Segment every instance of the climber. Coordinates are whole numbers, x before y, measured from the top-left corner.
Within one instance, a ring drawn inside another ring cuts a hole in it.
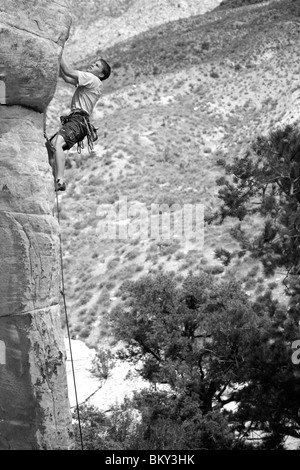
[[[97,129],[91,124],[89,120],[95,105],[99,99],[102,93],[102,81],[106,80],[110,75],[111,69],[109,65],[104,59],[100,58],[95,62],[91,64],[87,71],[81,71],[73,69],[62,56],[60,64],[60,75],[66,82],[76,86],[71,102],[71,114],[60,117],[61,122],[61,126],[57,133],[53,135],[50,139],[53,149],[55,148],[54,157],[50,161],[55,179],[55,191],[65,191],[66,187],[64,179],[65,157],[64,150],[68,150],[77,143],[79,151],[83,146],[82,141],[87,136],[89,148],[92,149],[93,143],[97,138]]]

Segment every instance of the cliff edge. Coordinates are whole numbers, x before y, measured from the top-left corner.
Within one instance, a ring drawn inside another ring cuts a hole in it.
[[[53,96],[56,88],[60,58],[64,44],[68,37],[71,21],[68,1],[36,0],[1,0],[0,5],[0,246],[0,450],[73,449],[73,439],[71,415],[68,397],[65,363],[65,353],[59,306],[59,229],[57,221],[52,214],[54,199],[53,179],[44,143],[43,130],[43,113]]]

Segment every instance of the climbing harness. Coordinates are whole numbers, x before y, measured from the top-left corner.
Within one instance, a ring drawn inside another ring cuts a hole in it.
[[[60,227],[60,218],[59,213],[58,194],[56,190],[56,198],[57,216],[59,227],[59,235],[60,257],[61,275],[62,289],[59,291],[63,298],[64,307],[66,323],[68,338],[72,371],[74,388],[76,404],[78,423],[80,438],[81,446],[81,450],[84,450],[81,424],[78,399],[74,365],[72,350],[70,334],[68,317],[66,300],[65,293],[64,277],[63,262],[63,258],[62,241]],[[43,131],[46,142],[45,145],[48,152],[49,161],[52,168],[53,175],[56,181],[55,155],[55,149],[51,141],[52,136],[50,139],[47,137],[46,120],[46,109],[44,113],[43,127]],[[50,162],[52,160],[52,165]]]
[[[88,113],[80,109],[74,109],[70,114],[61,116],[60,120],[63,126],[68,122],[68,132],[65,136],[67,141],[68,137],[68,133],[72,136],[76,135],[79,126],[79,129],[81,140],[77,142],[77,152],[81,154],[81,151],[84,147],[83,141],[85,137],[87,138],[88,146],[90,153],[93,149],[93,143],[98,139],[97,130],[90,122]],[[72,146],[73,144],[72,140],[71,142]]]
[[[76,134],[78,127],[79,127],[82,138],[77,144],[77,151],[80,155],[82,149],[85,147],[83,141],[86,136],[90,153],[93,149],[93,143],[99,138],[97,133],[98,129],[94,125],[90,123],[88,114],[81,110],[73,110],[73,112],[68,115],[64,115],[60,117],[60,120],[63,125],[67,123],[71,133]],[[45,145],[47,149],[50,164],[50,159],[54,158],[55,149],[52,143],[52,139],[59,133],[57,132],[53,135],[49,139],[46,132],[46,111],[44,114],[44,136],[46,141]],[[65,151],[69,148],[67,144],[64,148]]]

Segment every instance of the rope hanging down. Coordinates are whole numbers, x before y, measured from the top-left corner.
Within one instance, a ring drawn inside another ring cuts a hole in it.
[[[63,298],[64,307],[66,322],[67,331],[69,346],[71,363],[74,388],[79,429],[80,438],[81,446],[81,450],[84,450],[81,424],[78,399],[76,382],[74,364],[72,350],[70,334],[68,317],[66,301],[65,292],[64,282],[63,259],[62,241],[60,227],[59,205],[58,202],[58,194],[56,190],[56,196],[57,216],[59,227],[59,237],[60,255],[61,277],[62,284],[62,288],[60,292]],[[43,126],[43,130],[44,136],[46,140],[46,146],[48,153],[52,151],[53,157],[53,175],[56,180],[56,168],[54,155],[55,153],[55,149],[50,141],[47,136],[46,123],[46,109],[44,113]]]

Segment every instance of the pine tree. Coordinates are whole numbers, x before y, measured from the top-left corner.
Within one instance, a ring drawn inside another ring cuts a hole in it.
[[[252,302],[242,290],[239,284],[233,280],[217,282],[207,273],[196,276],[189,275],[180,287],[176,285],[173,274],[161,274],[157,276],[146,276],[135,282],[126,283],[123,288],[123,302],[112,311],[111,321],[116,338],[126,344],[122,357],[140,363],[140,374],[157,388],[135,398],[143,417],[142,426],[148,437],[144,442],[157,436],[157,427],[171,428],[175,431],[171,436],[185,448],[204,448],[210,441],[209,448],[234,448],[245,441],[235,438],[231,431],[235,429],[246,437],[250,432],[245,423],[251,421],[254,429],[263,429],[269,439],[276,436],[279,445],[289,432],[297,436],[299,424],[298,414],[300,383],[295,376],[295,368],[291,360],[291,343],[297,333],[296,325],[289,317],[285,309],[276,302],[266,297]],[[239,405],[239,413],[234,415],[225,411],[227,405],[234,402]],[[226,441],[218,440],[221,427]],[[214,428],[216,434],[209,440],[207,436]],[[274,408],[277,412],[272,414]]]
[[[258,137],[242,158],[236,157],[232,164],[227,164],[223,161],[218,162],[223,165],[227,176],[218,179],[217,183],[220,187],[218,196],[222,202],[220,209],[215,213],[211,222],[222,223],[227,216],[235,217],[242,222],[246,215],[256,215],[263,222],[260,232],[255,237],[242,231],[242,226],[231,233],[241,244],[241,249],[249,251],[253,257],[259,258],[263,264],[266,276],[273,275],[278,267],[286,269],[287,275],[285,282],[287,292],[291,297],[291,308],[298,308],[300,263],[300,139],[299,128],[289,125],[272,132],[267,137]]]

